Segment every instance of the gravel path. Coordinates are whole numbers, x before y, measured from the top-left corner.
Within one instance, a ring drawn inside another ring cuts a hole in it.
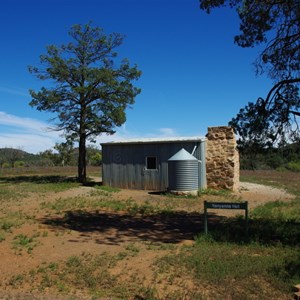
[[[239,197],[243,200],[249,200],[249,204],[250,208],[254,208],[255,207],[271,201],[289,201],[295,198],[295,196],[285,191],[285,190],[259,184],[245,182],[241,182],[240,187],[238,192],[236,192],[237,196]]]

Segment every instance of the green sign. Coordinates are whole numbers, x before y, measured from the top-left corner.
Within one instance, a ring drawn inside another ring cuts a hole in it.
[[[234,203],[226,202],[206,202],[205,200],[206,208],[215,209],[238,209],[242,210],[247,209],[247,202],[238,203],[232,202]]]
[[[210,202],[204,201],[204,230],[206,235],[208,232],[208,226],[207,209],[226,209],[241,210],[245,210],[245,232],[247,236],[248,234],[248,201],[244,202]]]

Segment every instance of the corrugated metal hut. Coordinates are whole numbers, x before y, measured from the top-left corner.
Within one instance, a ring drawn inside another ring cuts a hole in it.
[[[206,168],[205,157],[206,139],[199,137],[192,137],[188,138],[149,139],[132,140],[104,143],[102,144],[102,155],[103,159],[102,166],[102,180],[104,185],[121,188],[151,190],[163,191],[168,189],[168,160],[175,154],[183,148],[197,158],[199,162],[198,173],[199,171],[199,189],[206,188]]]

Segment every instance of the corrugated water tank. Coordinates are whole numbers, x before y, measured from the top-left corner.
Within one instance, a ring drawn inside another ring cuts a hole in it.
[[[183,148],[179,151],[168,160],[168,181],[169,185],[168,188],[170,192],[177,193],[182,193],[197,194],[199,186],[198,187],[199,169],[199,163],[197,159]]]

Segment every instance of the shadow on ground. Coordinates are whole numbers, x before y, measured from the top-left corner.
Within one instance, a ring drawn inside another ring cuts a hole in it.
[[[103,244],[118,245],[123,242],[128,241],[141,240],[153,242],[174,243],[178,243],[185,240],[193,240],[196,235],[203,231],[203,215],[196,213],[177,212],[169,214],[159,214],[143,216],[108,212],[69,211],[62,217],[47,218],[40,220],[43,224],[46,224],[53,228],[74,230],[80,232],[82,237],[88,237],[95,234],[96,242]],[[216,216],[211,216],[209,219],[220,218]]]
[[[128,213],[106,212],[68,211],[62,216],[48,217],[38,220],[43,224],[47,225],[53,230],[73,230],[80,233],[80,237],[72,242],[86,242],[92,240],[100,244],[115,245],[119,245],[124,242],[143,241],[167,243],[179,243],[188,240],[194,240],[196,236],[204,234],[204,215],[199,213],[176,212],[148,215],[132,215]],[[210,213],[208,219],[208,233],[214,240],[222,242],[238,243],[257,242],[264,244],[275,244],[279,243],[283,245],[295,246],[299,245],[300,239],[300,224],[295,222],[288,222],[263,219],[258,219],[250,220],[249,229],[249,235],[245,235],[245,221],[243,217],[228,218]]]
[[[38,184],[48,184],[67,183],[74,183],[78,182],[78,178],[76,177],[57,175],[40,175],[42,176],[36,175],[28,175],[24,176],[10,176],[0,177],[0,181],[6,183],[17,183],[28,182]],[[102,185],[102,182],[96,182],[92,180],[88,179],[84,186],[89,186]]]
[[[27,176],[12,176],[0,177],[0,181],[14,183],[30,182],[35,183],[54,183],[73,182],[77,182],[77,178],[76,177],[72,177],[55,175],[45,175],[41,176],[35,175],[29,176],[25,175]]]

